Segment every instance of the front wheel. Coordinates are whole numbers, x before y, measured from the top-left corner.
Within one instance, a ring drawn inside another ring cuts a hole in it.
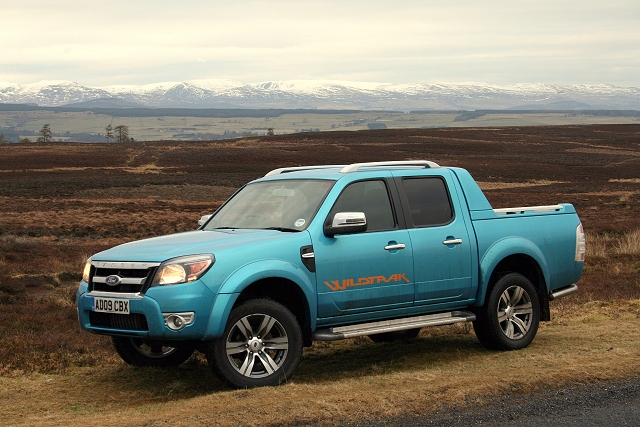
[[[187,360],[193,353],[196,347],[195,343],[188,341],[179,341],[168,343],[152,340],[138,338],[118,337],[112,337],[113,344],[117,352],[124,361],[130,365],[140,367],[167,367],[178,366]]]
[[[274,301],[263,299],[256,299],[248,301],[231,311],[223,336],[217,339],[208,347],[207,358],[212,369],[218,376],[236,388],[248,388],[279,385],[289,378],[298,366],[302,353],[302,333],[296,317],[284,306]]]
[[[525,348],[529,345],[536,335],[540,319],[540,305],[536,290],[528,279],[519,273],[510,273],[501,277],[495,284],[485,301],[485,305],[478,310],[476,319],[472,324],[479,340],[486,348],[494,350],[509,350]]]

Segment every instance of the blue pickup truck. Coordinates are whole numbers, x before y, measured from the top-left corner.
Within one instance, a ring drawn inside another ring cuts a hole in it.
[[[280,384],[292,375],[300,361],[303,347],[312,345],[313,340],[336,340],[365,335],[377,342],[416,337],[422,327],[471,321],[479,341],[489,349],[504,350],[524,348],[534,339],[540,321],[550,320],[549,301],[575,292],[585,259],[585,237],[580,221],[572,204],[493,209],[471,175],[464,169],[440,166],[432,161],[396,161],[277,169],[241,188],[213,214],[202,217],[198,230],[127,243],[93,255],[86,264],[76,297],[80,326],[90,332],[111,336],[116,350],[126,363],[136,366],[175,366],[187,360],[196,349],[205,353],[213,371],[232,386],[240,388]]]

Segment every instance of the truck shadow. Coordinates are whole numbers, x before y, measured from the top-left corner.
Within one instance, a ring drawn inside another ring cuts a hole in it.
[[[394,373],[420,370],[456,368],[466,366],[489,352],[481,346],[472,333],[439,336],[421,336],[413,340],[384,343],[375,343],[365,337],[335,342],[316,342],[313,347],[305,349],[299,367],[290,381],[300,385],[329,383],[346,379],[367,376],[382,376]],[[204,356],[197,352],[188,361],[176,368],[134,368],[124,364],[100,372],[92,377],[92,381],[103,383],[118,384],[118,392],[132,396],[141,401],[171,401],[218,393],[236,392],[232,388],[216,377],[208,366]]]
[[[314,343],[314,347],[306,350],[300,365],[293,379],[297,383],[334,381],[343,379],[431,369],[436,367],[445,369],[449,366],[468,363],[470,359],[474,359],[487,353],[472,333],[451,335],[421,336],[412,340],[383,343],[375,343],[365,337],[330,343]]]

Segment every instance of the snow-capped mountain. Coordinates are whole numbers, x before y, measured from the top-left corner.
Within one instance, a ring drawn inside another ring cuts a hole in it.
[[[397,110],[442,109],[468,110],[481,109],[640,109],[640,87],[620,87],[606,84],[584,85],[520,84],[501,86],[484,83],[401,84],[315,80],[297,80],[250,83],[218,79],[162,83],[138,86],[87,87],[71,81],[45,81],[29,84],[17,84],[0,82],[0,103],[30,103],[42,106],[61,106],[105,98],[118,98],[121,102],[152,107],[213,108],[306,108],[329,109],[392,109]]]

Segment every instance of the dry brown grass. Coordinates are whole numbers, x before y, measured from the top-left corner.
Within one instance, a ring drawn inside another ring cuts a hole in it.
[[[539,388],[639,375],[640,255],[638,251],[640,199],[637,183],[639,126],[603,127],[460,129],[290,135],[267,140],[258,139],[195,143],[83,145],[71,144],[12,146],[0,150],[0,353],[0,425],[239,425],[276,425],[333,424],[381,416],[429,412],[444,406],[480,404],[505,391],[524,393]],[[112,349],[109,338],[80,331],[72,298],[84,260],[91,254],[128,240],[193,229],[199,216],[209,213],[240,185],[278,166],[430,158],[442,164],[466,167],[482,185],[494,208],[574,202],[587,231],[587,259],[578,294],[552,302],[552,321],[543,324],[532,346],[520,352],[494,353],[482,348],[467,325],[427,329],[413,343],[375,344],[364,338],[332,343],[318,343],[305,351],[301,365],[290,383],[283,387],[233,392],[215,378],[200,355],[175,370],[134,369],[124,364]],[[575,152],[576,143],[587,150]]]
[[[640,228],[629,232],[619,234],[605,233],[586,233],[587,239],[587,256],[599,259],[603,258],[607,258],[612,255],[640,255]]]
[[[409,343],[375,344],[364,338],[317,345],[305,352],[299,371],[289,383],[281,387],[234,391],[226,388],[210,372],[203,359],[195,357],[177,369],[134,369],[97,352],[91,366],[68,368],[64,372],[23,374],[15,370],[0,377],[0,425],[146,425],[150,426],[171,425],[333,425],[349,421],[361,421],[378,417],[429,413],[445,407],[480,405],[505,392],[525,394],[542,388],[626,377],[640,374],[640,300],[608,302],[594,302],[568,307],[556,306],[553,311],[553,321],[542,325],[531,347],[517,352],[491,352],[482,348],[468,328],[457,326],[424,330],[419,338]]]
[[[619,254],[630,255],[640,255],[640,229],[637,229],[629,233],[626,233],[620,240],[618,244],[615,249],[615,252]]]
[[[541,186],[557,184],[563,184],[559,181],[539,180],[534,180],[527,182],[484,182],[478,181],[477,183],[482,190],[492,190],[512,188],[520,188]]]

